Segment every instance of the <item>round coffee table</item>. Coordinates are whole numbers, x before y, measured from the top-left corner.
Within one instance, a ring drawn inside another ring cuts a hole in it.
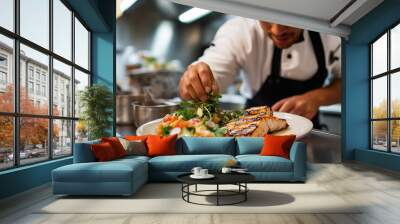
[[[189,203],[201,205],[215,205],[219,206],[228,205],[232,205],[244,202],[247,200],[247,193],[249,190],[246,184],[255,180],[255,178],[253,175],[246,173],[233,173],[225,174],[219,173],[213,174],[215,177],[211,179],[194,179],[190,177],[191,173],[188,174],[183,174],[178,176],[176,179],[182,183],[182,199]],[[194,202],[190,200],[190,196],[216,197],[216,204],[206,204]],[[221,203],[221,197],[231,197],[234,196],[240,196],[239,200],[229,203]],[[217,189],[213,190],[198,190],[197,185],[215,185]],[[238,186],[237,190],[228,190],[220,189],[220,185],[234,185]],[[195,190],[190,192],[190,186],[195,186]],[[206,194],[206,193],[214,192],[216,194]]]

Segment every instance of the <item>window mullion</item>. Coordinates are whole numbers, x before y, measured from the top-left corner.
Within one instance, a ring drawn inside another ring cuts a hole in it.
[[[20,111],[20,107],[19,103],[20,97],[20,42],[18,38],[14,38],[14,69],[13,67],[14,72],[14,112],[18,114]],[[20,166],[20,155],[19,151],[20,147],[20,118],[15,116],[14,117],[14,127],[13,131],[14,131],[13,137],[14,143],[14,166]],[[14,29],[16,34],[19,35],[20,31],[20,4],[20,0],[14,0]]]
[[[53,59],[52,55],[49,55],[49,61],[48,82],[49,83],[48,88],[49,108],[48,112],[50,117],[48,121],[48,140],[49,144],[48,145],[49,159],[53,159],[53,136],[52,138],[53,132],[53,121],[52,117],[53,113],[53,92],[52,94],[53,86]],[[50,52],[53,52],[53,0],[49,0],[49,48]]]
[[[370,138],[369,141],[370,148],[372,151],[373,147],[373,143],[374,139],[373,132],[373,120],[372,122],[373,116],[373,102],[372,104],[373,98],[373,81],[372,77],[373,67],[372,59],[373,55],[373,49],[372,45],[370,45],[369,50],[370,54],[369,61],[369,70],[370,68],[369,75],[369,115],[370,119],[369,126],[369,133],[370,131],[369,138]]]
[[[387,100],[388,98],[387,102],[388,118],[390,118],[392,117],[391,110],[391,77],[390,72],[387,76]],[[388,152],[391,152],[391,147],[392,143],[391,136],[391,125],[392,121],[390,120],[388,120],[387,125],[387,132],[388,148]],[[387,33],[387,71],[391,70],[390,69],[390,29]]]
[[[72,36],[71,41],[72,41],[71,45],[72,47],[71,52],[71,56],[72,62],[74,66],[71,67],[72,71],[71,72],[71,89],[72,93],[71,97],[72,99],[71,112],[71,117],[75,118],[75,23],[74,19],[75,17],[75,13],[73,10],[71,16],[72,30],[71,34]],[[75,148],[74,149],[75,141],[75,131],[76,121],[72,121],[71,139],[71,146],[72,154],[73,156],[74,152]]]

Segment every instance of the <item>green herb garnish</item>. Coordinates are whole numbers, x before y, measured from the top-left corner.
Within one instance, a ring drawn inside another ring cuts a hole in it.
[[[161,126],[162,136],[168,136],[169,135],[172,128],[171,126],[163,126],[162,128]]]

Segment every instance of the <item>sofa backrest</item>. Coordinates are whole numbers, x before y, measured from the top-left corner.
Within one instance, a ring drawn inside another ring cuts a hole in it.
[[[191,155],[200,154],[220,154],[235,155],[235,139],[230,137],[181,137],[177,142],[177,154],[187,154]]]
[[[95,140],[91,141],[83,142],[79,143],[75,143],[74,148],[73,159],[73,163],[78,163],[95,162],[96,160],[91,150],[91,145],[100,143],[100,140]]]
[[[236,155],[251,154],[259,154],[263,146],[264,142],[264,138],[262,137],[239,137],[237,138],[236,139]]]

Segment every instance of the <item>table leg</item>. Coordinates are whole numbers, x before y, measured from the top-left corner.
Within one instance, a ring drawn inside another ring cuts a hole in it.
[[[182,199],[184,199],[184,185],[182,182],[181,189]]]
[[[219,184],[217,184],[217,206],[219,206]]]
[[[248,193],[247,185],[247,181],[245,184],[245,201],[247,201],[247,191]]]
[[[190,202],[189,198],[190,192],[190,184],[188,184],[187,187],[187,192],[188,190],[187,197],[187,201]]]

